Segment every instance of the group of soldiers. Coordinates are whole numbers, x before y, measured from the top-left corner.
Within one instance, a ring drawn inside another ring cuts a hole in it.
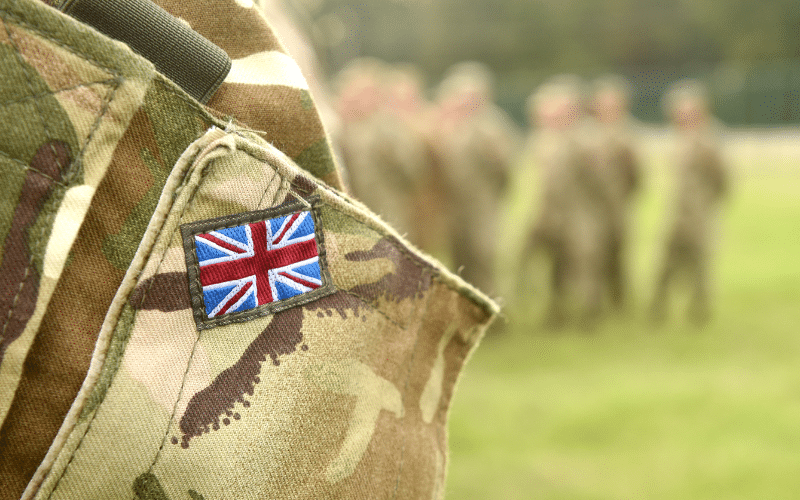
[[[541,211],[525,243],[523,262],[538,250],[544,253],[551,267],[550,300],[546,315],[546,325],[558,328],[573,319],[585,327],[592,328],[608,307],[622,311],[630,299],[629,273],[626,265],[633,197],[642,186],[642,172],[630,126],[628,82],[618,77],[606,76],[587,86],[575,76],[557,76],[543,85],[528,99],[528,113],[537,130],[533,136],[536,161],[541,171]],[[674,84],[663,101],[664,113],[676,132],[676,148],[670,164],[676,188],[666,222],[666,243],[650,308],[651,320],[663,322],[668,309],[668,290],[677,277],[685,278],[691,289],[689,317],[699,325],[709,319],[709,263],[717,206],[726,189],[726,175],[719,150],[715,143],[713,122],[705,90],[699,82],[684,80]]]
[[[433,102],[426,99],[421,76],[410,66],[391,66],[375,59],[361,59],[354,62],[339,75],[337,105],[341,122],[335,140],[341,151],[343,162],[350,174],[349,185],[354,196],[383,217],[414,243],[450,263],[469,282],[488,293],[496,293],[494,279],[499,203],[508,182],[511,166],[516,157],[520,140],[512,120],[493,103],[493,85],[491,73],[479,63],[462,63],[450,69],[438,87]]]
[[[642,186],[642,174],[629,113],[629,84],[621,78],[609,75],[587,85],[575,76],[559,75],[542,84],[528,99],[529,141],[534,154],[521,156],[523,141],[511,119],[493,103],[493,76],[482,64],[464,62],[450,69],[428,101],[421,76],[410,66],[392,65],[373,59],[358,59],[338,75],[337,109],[340,121],[334,141],[350,174],[349,183],[353,195],[389,221],[413,242],[451,264],[467,281],[492,294],[498,293],[495,277],[498,259],[499,211],[512,171],[520,158],[532,157],[539,172],[539,185],[528,190],[532,197],[539,190],[540,210],[526,237],[519,267],[522,271],[534,254],[543,254],[550,269],[550,296],[544,323],[556,328],[574,321],[592,328],[608,309],[624,310],[631,296],[627,258],[634,195]],[[663,258],[651,304],[651,317],[659,322],[666,316],[669,286],[681,274],[692,287],[689,317],[701,323],[709,317],[709,262],[716,207],[725,190],[726,176],[715,140],[708,98],[698,81],[677,82],[664,98],[664,112],[676,131],[678,147],[671,163],[676,185]]]

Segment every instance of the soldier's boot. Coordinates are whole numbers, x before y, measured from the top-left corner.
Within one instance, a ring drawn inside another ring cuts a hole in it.
[[[206,34],[234,55],[233,69],[205,108],[131,49],[33,0],[0,0],[0,90],[3,96],[0,142],[0,199],[19,202],[0,204],[3,251],[0,267],[0,306],[3,312],[0,391],[0,499],[137,498],[442,498],[447,456],[445,424],[456,376],[497,309],[485,296],[414,249],[361,205],[322,181],[337,183],[339,178],[303,78],[249,2],[161,2]],[[268,141],[239,124],[264,131]]]

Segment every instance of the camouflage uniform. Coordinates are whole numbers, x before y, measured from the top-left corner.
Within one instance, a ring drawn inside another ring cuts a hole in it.
[[[446,224],[445,211],[437,198],[442,192],[438,190],[441,180],[434,169],[434,154],[430,140],[430,105],[424,100],[422,78],[412,65],[395,65],[386,73],[386,89],[387,95],[385,111],[388,116],[384,125],[387,129],[398,168],[402,173],[397,182],[399,205],[397,209],[403,211],[404,222],[397,224],[398,229],[407,231],[409,240],[430,253],[441,248],[444,233],[441,225]]]
[[[672,220],[668,232],[664,262],[658,277],[652,307],[653,319],[662,320],[668,307],[668,287],[679,272],[684,271],[693,289],[688,313],[697,322],[703,322],[708,319],[710,312],[709,296],[710,290],[710,262],[717,209],[720,201],[727,190],[727,174],[721,158],[720,151],[712,136],[710,117],[707,113],[705,97],[694,82],[679,82],[673,90],[668,104],[679,133],[675,161],[676,191],[674,197],[675,203],[671,213]]]
[[[496,292],[494,282],[499,204],[510,174],[510,166],[516,152],[517,134],[509,117],[491,102],[490,78],[486,69],[471,63],[464,63],[451,70],[451,76],[442,82],[440,92],[441,115],[437,137],[438,153],[447,192],[452,257],[454,266],[461,269],[462,276],[482,289]]]
[[[606,78],[595,83],[593,110],[596,120],[596,126],[592,127],[589,146],[592,164],[601,185],[602,197],[598,215],[607,233],[603,240],[607,246],[604,252],[607,259],[599,271],[598,278],[604,281],[608,289],[612,305],[618,308],[623,306],[627,296],[628,280],[625,263],[631,200],[640,183],[640,169],[632,138],[628,130],[627,92],[625,83],[616,78]]]
[[[568,302],[572,296],[577,296],[581,312],[585,317],[598,313],[601,281],[599,275],[605,256],[607,230],[600,216],[603,198],[600,179],[597,170],[591,162],[584,137],[586,131],[582,125],[582,111],[579,98],[579,84],[571,77],[559,76],[544,85],[529,99],[529,110],[534,119],[541,127],[533,140],[537,163],[542,172],[540,213],[529,236],[523,255],[523,260],[538,249],[543,250],[551,262],[551,294],[546,323],[556,327],[565,321],[570,309]]]
[[[0,499],[100,499],[441,497],[446,461],[445,421],[454,383],[466,357],[497,310],[481,293],[418,253],[360,204],[328,186],[341,186],[324,133],[300,73],[257,13],[243,1],[162,2],[162,6],[224,49],[233,59],[233,70],[204,108],[132,51],[47,6],[30,1],[0,0],[0,85],[1,259],[0,306]],[[209,294],[188,276],[197,276],[199,251],[183,233],[205,220],[231,230],[230,220],[257,217],[266,225],[278,211],[287,219],[307,213],[316,223],[309,244],[316,250],[323,293],[302,295],[207,321]]]
[[[427,157],[421,135],[406,118],[385,101],[389,98],[387,69],[382,63],[372,60],[358,60],[346,69],[342,78],[342,101],[359,101],[354,103],[343,102],[341,106],[343,122],[339,138],[344,161],[351,173],[350,184],[354,196],[380,215],[404,235],[414,230],[413,209],[419,179],[425,170]],[[358,94],[350,98],[345,97],[350,93]]]

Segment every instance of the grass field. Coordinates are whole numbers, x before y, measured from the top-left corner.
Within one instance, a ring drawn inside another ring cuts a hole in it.
[[[636,303],[627,317],[611,317],[593,334],[579,331],[549,332],[538,327],[547,292],[541,273],[534,274],[527,293],[507,302],[508,326],[503,334],[487,337],[473,356],[460,382],[450,417],[450,458],[446,499],[800,499],[800,154],[767,155],[756,152],[746,157],[738,154],[731,161],[735,182],[733,192],[725,207],[716,265],[715,319],[704,329],[692,328],[681,313],[686,301],[675,300],[672,317],[661,329],[650,328],[643,312],[650,296],[668,190],[666,157],[660,151],[646,156],[647,184],[639,199],[631,259]],[[503,248],[518,249],[519,220],[532,209],[528,186],[535,185],[535,174],[524,170],[515,184],[504,225],[511,229]],[[514,290],[510,279],[518,270],[502,268],[504,290]]]

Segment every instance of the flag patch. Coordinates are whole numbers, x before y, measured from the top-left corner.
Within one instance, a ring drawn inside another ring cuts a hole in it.
[[[195,318],[199,329],[246,320],[278,311],[294,305],[308,302],[333,291],[327,272],[319,222],[312,205],[296,203],[269,210],[247,213],[184,225],[182,229]]]

